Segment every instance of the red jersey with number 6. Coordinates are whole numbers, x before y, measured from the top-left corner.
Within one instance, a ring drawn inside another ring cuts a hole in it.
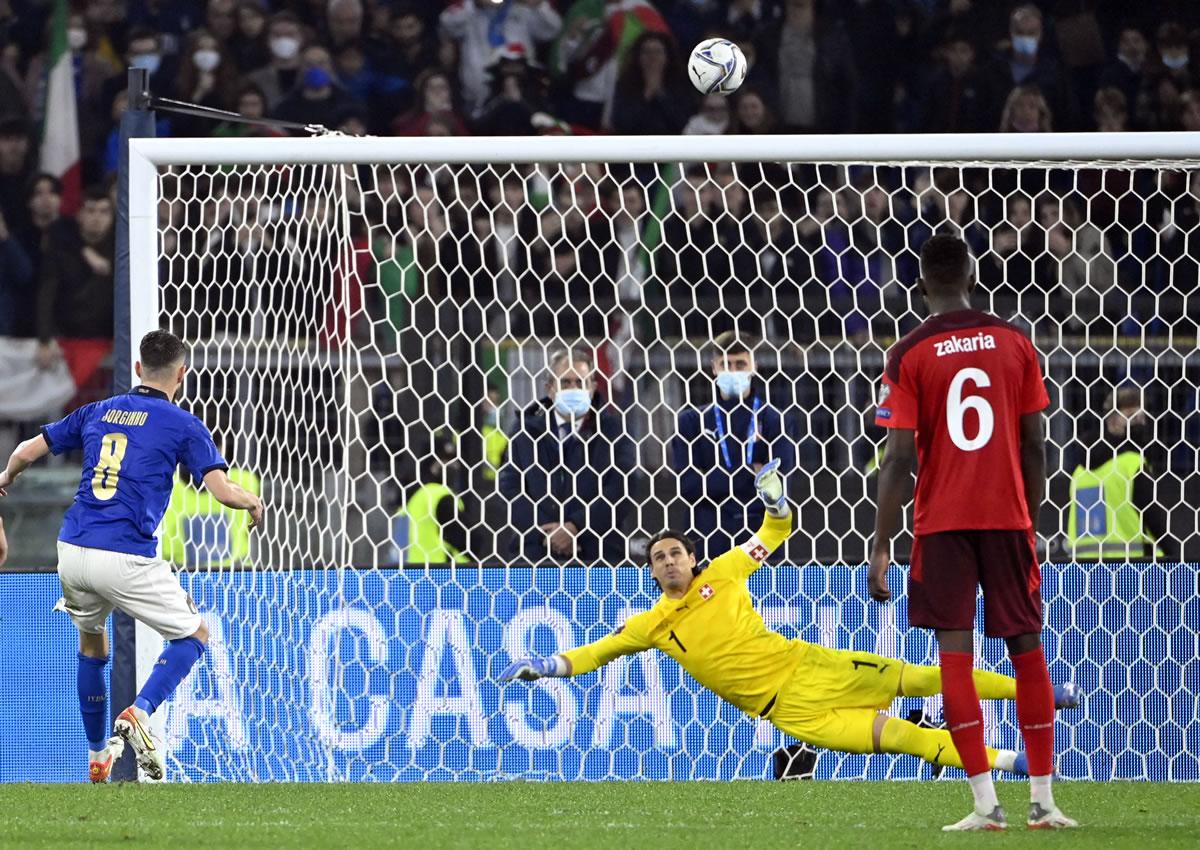
[[[1030,528],[1020,457],[1020,416],[1045,409],[1049,403],[1036,350],[1021,329],[996,317],[976,310],[960,310],[931,317],[889,349],[876,412],[876,423],[886,428],[915,429],[918,460],[914,524],[914,535],[971,529],[1022,530]]]

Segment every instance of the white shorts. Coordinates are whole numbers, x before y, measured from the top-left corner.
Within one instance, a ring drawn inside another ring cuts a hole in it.
[[[170,564],[165,560],[78,546],[58,540],[58,572],[63,594],[55,608],[68,613],[80,631],[95,634],[103,633],[108,614],[116,608],[157,631],[164,639],[172,640],[190,636],[201,626],[202,620],[192,599],[182,588]]]

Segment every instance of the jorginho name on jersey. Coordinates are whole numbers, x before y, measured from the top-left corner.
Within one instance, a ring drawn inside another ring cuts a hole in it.
[[[154,534],[168,505],[176,467],[183,463],[198,485],[209,471],[228,468],[208,429],[198,418],[180,409],[158,390],[140,385],[129,393],[81,407],[59,421],[43,427],[42,433],[54,455],[82,448],[84,456],[82,479],[73,503],[65,515],[58,540],[79,546],[148,557],[156,556],[157,544]]]
[[[919,534],[972,529],[1027,529],[1029,525],[1020,459],[1020,416],[1045,409],[1049,403],[1036,351],[1027,336],[1017,326],[975,310],[962,310],[932,316],[890,349],[876,409],[876,424],[888,428],[916,430],[918,474],[915,496],[914,532]]]

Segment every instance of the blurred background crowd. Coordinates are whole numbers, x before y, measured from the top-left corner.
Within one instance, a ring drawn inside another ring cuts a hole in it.
[[[988,306],[1029,326],[1047,359],[1061,417],[1051,421],[1058,517],[1046,530],[1066,534],[1072,472],[1103,442],[1117,387],[1133,386],[1158,427],[1141,441],[1160,477],[1152,500],[1171,509],[1156,525],[1198,543],[1195,514],[1177,510],[1195,479],[1200,365],[1186,355],[1200,325],[1200,181],[1182,169],[835,168],[785,164],[622,167],[359,169],[346,233],[316,197],[288,206],[275,177],[234,181],[221,172],[166,180],[160,213],[164,315],[190,341],[266,335],[325,349],[351,344],[383,354],[350,402],[370,425],[364,466],[389,492],[360,497],[373,504],[399,505],[451,458],[469,461],[456,486],[468,528],[481,528],[505,453],[486,463],[486,429],[514,436],[537,403],[549,410],[560,387],[541,383],[562,341],[587,340],[594,404],[624,411],[618,431],[635,442],[639,472],[617,489],[658,509],[606,518],[630,533],[654,530],[680,497],[670,453],[679,410],[714,399],[709,345],[726,331],[763,339],[754,392],[783,413],[780,429],[815,506],[806,557],[853,559],[877,435],[865,419],[882,346],[920,319],[913,292],[919,247],[933,231],[952,229],[970,242]],[[1200,4],[1178,0],[1048,0],[1038,3],[924,0],[99,0],[71,3],[65,27],[78,114],[81,195],[43,167],[53,2],[0,0],[0,379],[10,404],[0,409],[0,433],[28,433],[47,408],[69,407],[105,394],[111,378],[114,186],[128,66],[147,70],[153,94],[261,118],[373,135],[901,133],[1200,130]],[[736,40],[751,63],[746,83],[732,98],[699,95],[686,77],[690,45],[714,34]],[[158,112],[158,136],[274,136],[299,130]],[[322,260],[337,238],[353,244],[351,269]],[[308,436],[315,456],[327,460],[336,422]],[[490,533],[471,547],[487,554],[520,546]],[[355,318],[346,326],[328,308],[345,298]],[[669,352],[678,339],[692,343],[686,363]],[[525,532],[501,509],[491,524]],[[225,415],[231,433],[248,422]],[[329,177],[310,174],[314,194]]]

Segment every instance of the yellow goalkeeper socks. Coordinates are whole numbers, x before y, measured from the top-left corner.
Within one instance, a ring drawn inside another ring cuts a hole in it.
[[[901,673],[900,690],[902,696],[931,696],[941,693],[941,672],[939,667],[924,665],[906,664]],[[980,699],[1016,699],[1016,682],[1014,678],[989,671],[975,669],[973,673],[973,680]]]
[[[963,768],[962,761],[947,730],[923,728],[907,721],[896,718],[888,718],[880,734],[880,746],[881,752],[913,755],[933,764]],[[990,748],[986,748],[990,768],[1012,771],[1013,752]]]

